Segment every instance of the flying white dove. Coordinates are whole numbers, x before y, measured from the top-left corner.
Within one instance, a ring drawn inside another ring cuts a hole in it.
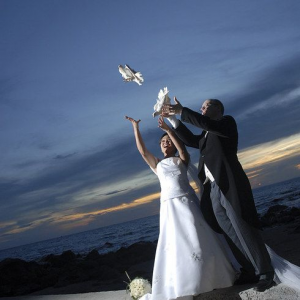
[[[163,90],[161,89],[158,94],[158,97],[157,102],[154,106],[154,110],[153,117],[157,117],[156,116],[161,114],[162,110],[162,106],[165,104],[170,104],[170,99],[168,95],[169,92],[166,86]]]
[[[120,65],[118,66],[119,72],[120,72],[122,76],[124,81],[127,82],[133,81],[137,83],[138,85],[142,85],[142,82],[144,82],[144,80],[141,73],[134,70],[127,65],[125,64],[124,68],[122,65]]]

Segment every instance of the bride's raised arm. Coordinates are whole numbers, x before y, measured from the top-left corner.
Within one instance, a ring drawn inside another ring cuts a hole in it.
[[[143,158],[150,167],[155,170],[158,162],[158,160],[151,152],[150,153],[146,147],[141,135],[139,128],[139,122],[142,120],[134,120],[133,118],[126,116],[124,117],[132,123],[135,137],[136,143],[137,148]]]
[[[182,161],[187,165],[188,165],[190,158],[189,154],[186,149],[185,145],[181,142],[174,131],[164,122],[164,118],[161,116],[158,121],[158,125],[162,130],[166,132],[172,141],[176,148]]]

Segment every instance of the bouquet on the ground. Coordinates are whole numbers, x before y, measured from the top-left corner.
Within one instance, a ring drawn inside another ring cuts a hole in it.
[[[138,300],[139,299],[143,296],[148,293],[151,293],[151,285],[149,281],[145,279],[141,278],[136,278],[133,280],[131,280],[127,273],[128,272],[125,272],[130,282],[129,283],[125,282],[129,285],[127,285],[127,290],[130,294],[130,295],[134,300]]]

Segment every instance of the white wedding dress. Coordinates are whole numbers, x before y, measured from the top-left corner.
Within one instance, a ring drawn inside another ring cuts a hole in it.
[[[200,210],[199,204],[199,200],[189,183],[186,166],[178,156],[164,159],[158,163],[156,173],[159,178],[161,186],[160,230],[155,259],[152,283],[152,293],[144,295],[140,300],[193,299],[193,295],[197,295],[215,289],[228,287],[232,285],[235,279],[236,272],[230,262],[223,244],[215,233],[205,221]]]

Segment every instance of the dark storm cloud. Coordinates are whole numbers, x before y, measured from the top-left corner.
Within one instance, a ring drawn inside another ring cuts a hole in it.
[[[300,55],[293,58],[258,75],[254,81],[246,87],[244,93],[238,95],[233,93],[233,101],[226,105],[226,111],[236,117],[239,126],[240,136],[240,147],[246,147],[270,141],[298,133],[300,128],[300,89],[300,67]],[[298,92],[289,100],[284,99],[297,88]],[[247,112],[257,105],[262,105],[247,115]]]
[[[14,196],[19,194],[20,192],[19,193],[21,186],[19,180],[8,179],[4,178],[0,178],[0,189],[1,193],[0,202],[1,206],[4,204],[9,203]]]
[[[70,153],[72,154],[62,155],[57,155],[53,158],[55,159],[59,159],[58,160],[69,158],[75,155],[77,153]]]
[[[25,224],[22,224],[24,225],[18,224],[19,228],[26,228],[31,227],[33,223],[29,223]]]
[[[107,193],[101,195],[107,195],[105,196],[117,194],[121,192],[128,190],[126,189],[120,189],[122,190],[117,190]]]
[[[12,165],[17,169],[20,170],[25,169],[29,167],[32,167],[37,165],[40,164],[40,161],[34,160],[26,160],[28,161],[23,161],[23,162]]]
[[[46,208],[55,210],[60,205],[72,200],[72,196],[77,192],[98,186],[103,186],[114,183],[116,184],[115,190],[102,195],[111,195],[127,191],[124,188],[118,189],[117,182],[147,169],[147,166],[137,151],[133,136],[128,139],[117,142],[111,147],[88,155],[78,155],[71,160],[63,159],[59,159],[62,163],[50,167],[41,171],[34,177],[25,181],[21,181],[4,179],[0,180],[1,192],[1,198],[0,203],[2,211],[7,213],[5,219],[12,214],[16,216],[32,209],[39,210]],[[155,153],[159,152],[158,138],[160,133],[158,129],[145,132],[144,137],[147,142],[149,150]],[[120,197],[116,196],[109,204],[105,203],[92,205],[94,207],[106,207],[110,206],[114,203],[117,205],[126,198],[123,193]],[[136,188],[134,193],[130,192],[127,197],[137,195],[140,188]]]

